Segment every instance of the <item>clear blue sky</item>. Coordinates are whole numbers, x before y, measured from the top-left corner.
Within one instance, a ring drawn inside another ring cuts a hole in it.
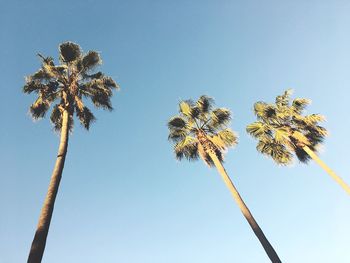
[[[202,162],[176,162],[167,139],[167,119],[176,113],[179,99],[197,98],[204,93],[214,97],[218,106],[229,107],[234,113],[232,128],[239,133],[240,144],[228,153],[225,166],[258,222],[284,262],[350,262],[350,197],[315,164],[302,165],[297,162],[291,167],[278,167],[270,160],[257,153],[255,147],[256,142],[245,133],[245,126],[254,120],[252,105],[257,100],[271,101],[287,88],[295,88],[295,96],[313,99],[309,112],[326,114],[328,120],[324,125],[330,132],[320,157],[350,183],[348,126],[350,89],[350,1],[133,1],[2,1],[0,13],[0,70],[1,74],[0,133],[0,263],[25,262],[30,246],[57,152],[58,138],[48,120],[33,122],[28,114],[28,108],[35,98],[21,93],[25,75],[33,73],[39,66],[37,52],[57,58],[59,43],[69,40],[79,43],[85,51],[100,50],[104,63],[101,69],[118,81],[122,89],[112,98],[115,109],[112,113],[96,110],[97,120],[88,133],[77,124],[70,139],[69,151],[52,221],[43,262],[91,263],[100,262],[153,263],[227,263],[231,262],[250,263],[270,262],[215,170],[207,168]]]

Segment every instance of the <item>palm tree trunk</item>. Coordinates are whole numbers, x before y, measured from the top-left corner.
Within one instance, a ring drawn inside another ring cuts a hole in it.
[[[304,146],[303,149],[312,159],[328,173],[350,196],[350,189],[349,185],[346,184],[341,177],[340,177],[333,171],[316,155],[308,146]]]
[[[281,261],[278,256],[274,249],[265,236],[263,232],[255,220],[253,216],[241,197],[227,173],[225,169],[220,161],[214,153],[209,153],[209,154],[215,165],[218,171],[222,177],[226,185],[229,189],[234,199],[235,200],[244,216],[250,225],[255,234],[259,240],[268,256],[273,263],[280,263]]]
[[[55,166],[53,171],[47,193],[41,212],[35,235],[32,243],[31,248],[28,259],[27,263],[40,263],[42,259],[45,247],[51,219],[53,213],[54,205],[60,182],[61,178],[68,146],[69,128],[69,114],[67,110],[63,110],[62,117],[62,124],[59,148]]]

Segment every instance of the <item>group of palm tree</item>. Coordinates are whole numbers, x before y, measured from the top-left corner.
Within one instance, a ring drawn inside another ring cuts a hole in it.
[[[89,108],[85,106],[83,99],[88,97],[97,108],[112,110],[110,98],[119,87],[114,80],[96,69],[102,62],[100,55],[95,51],[83,52],[79,45],[71,42],[66,42],[59,45],[59,64],[55,64],[53,58],[38,54],[41,60],[41,68],[33,74],[27,77],[23,89],[25,93],[37,93],[37,99],[30,107],[30,113],[34,119],[41,119],[52,108],[50,119],[56,129],[60,134],[60,142],[56,161],[51,178],[27,262],[32,263],[41,262],[43,255],[55,202],[61,178],[67,152],[69,134],[72,129],[75,115],[84,128],[88,130],[95,117]],[[172,117],[168,122],[169,138],[174,144],[174,152],[177,159],[197,160],[201,159],[210,167],[215,167],[218,171],[246,219],[272,262],[281,262],[276,252],[264,234],[227,173],[223,165],[224,154],[228,148],[236,145],[238,141],[235,132],[228,128],[231,118],[231,111],[225,108],[215,108],[213,98],[203,95],[197,101],[187,100],[179,102],[179,115]],[[291,101],[291,90],[287,90],[281,96],[277,96],[275,103],[256,102],[254,106],[254,112],[258,120],[247,126],[246,130],[252,136],[258,140],[257,150],[263,154],[269,156],[277,163],[283,165],[291,164],[294,155],[303,163],[311,159],[315,161],[350,195],[350,187],[325,164],[319,158],[315,153],[327,134],[327,130],[318,124],[325,119],[320,114],[303,115],[304,110],[311,101],[298,98]]]

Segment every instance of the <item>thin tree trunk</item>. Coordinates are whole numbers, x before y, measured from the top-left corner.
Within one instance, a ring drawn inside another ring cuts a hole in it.
[[[47,193],[41,212],[35,235],[32,243],[31,248],[28,259],[27,263],[40,263],[42,259],[45,247],[51,219],[53,213],[54,205],[60,182],[61,178],[68,146],[69,128],[69,115],[67,110],[64,110],[62,114],[62,124],[60,140],[59,148],[57,157],[54,169],[51,178]]]
[[[350,196],[350,188],[341,177],[340,177],[333,171],[316,155],[308,146],[304,146],[303,149],[312,159],[328,173]]]
[[[227,173],[225,169],[220,161],[214,153],[209,153],[209,154],[213,161],[218,171],[222,177],[226,185],[229,189],[234,199],[238,205],[241,211],[259,240],[271,261],[271,262],[276,263],[280,263],[281,261],[278,256],[274,249],[265,236],[263,232],[255,220],[253,216],[241,197]]]

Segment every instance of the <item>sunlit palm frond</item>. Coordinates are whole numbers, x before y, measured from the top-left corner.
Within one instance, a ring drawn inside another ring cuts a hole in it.
[[[200,110],[192,100],[184,100],[186,101],[181,101],[179,104],[179,113],[188,118],[188,120],[195,121],[193,120],[197,119],[200,113]]]
[[[297,98],[293,100],[292,105],[292,110],[294,110],[296,114],[301,114],[311,102],[311,100],[303,98]]]
[[[198,100],[196,103],[196,105],[200,110],[201,114],[203,114],[207,113],[212,109],[214,102],[214,100],[212,98],[205,95],[202,95]]]
[[[289,89],[285,91],[283,95],[277,96],[275,102],[277,107],[281,109],[283,109],[283,107],[288,107],[290,104],[290,96],[292,95],[293,91],[292,89]]]
[[[276,107],[274,105],[259,101],[254,104],[254,112],[258,119],[266,122],[268,120],[272,120],[276,117],[277,111]]]
[[[199,156],[198,153],[198,140],[193,137],[189,136],[187,136],[180,141],[179,141],[174,145],[174,149],[175,155],[178,160],[183,160],[181,159],[185,158],[190,161],[192,161],[197,160]]]
[[[315,125],[320,122],[322,122],[326,119],[325,118],[323,115],[317,114],[313,114],[309,115],[303,116],[303,120],[305,123],[306,124],[311,126]]]
[[[282,145],[273,140],[270,140],[266,139],[264,140],[259,140],[256,149],[263,154],[268,156],[272,158],[277,164],[284,165],[291,163],[292,159],[292,155],[285,146]]]
[[[225,129],[218,132],[218,133],[212,136],[208,136],[208,137],[211,141],[217,148],[221,150],[225,150],[229,147],[231,147],[235,146],[238,142],[238,140],[237,136],[232,130],[228,129]]]
[[[287,145],[289,144],[289,140],[290,132],[288,128],[281,126],[283,127],[276,128],[273,133],[275,141],[280,144]]]
[[[179,110],[180,114],[182,114],[187,117],[191,117],[192,107],[193,106],[193,102],[189,100],[185,101],[181,101],[179,104]]]
[[[271,134],[271,127],[267,124],[261,121],[258,121],[247,125],[246,130],[248,134],[255,138],[259,138],[262,136],[266,136],[267,134]]]
[[[218,108],[213,110],[212,109],[210,116],[210,120],[207,125],[207,127],[211,130],[216,131],[225,128],[229,123],[231,119],[231,111],[225,108]]]

